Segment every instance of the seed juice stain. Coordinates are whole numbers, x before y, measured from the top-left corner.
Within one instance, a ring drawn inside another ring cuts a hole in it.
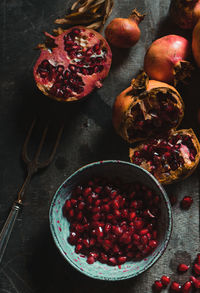
[[[62,231],[61,227],[58,227],[59,231],[61,232]]]

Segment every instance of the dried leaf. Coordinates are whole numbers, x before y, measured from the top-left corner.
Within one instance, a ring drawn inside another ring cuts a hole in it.
[[[95,22],[87,26],[87,28],[94,29],[95,30],[99,28],[101,26],[102,22],[103,21],[97,21],[99,22]]]

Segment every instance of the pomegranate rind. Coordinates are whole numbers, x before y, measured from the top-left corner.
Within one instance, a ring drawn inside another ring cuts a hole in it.
[[[182,167],[178,167],[175,171],[171,170],[167,172],[160,172],[160,170],[157,170],[157,171],[154,175],[159,182],[164,185],[170,184],[184,179],[190,176],[195,170],[198,165],[200,158],[200,145],[198,140],[193,130],[191,129],[183,129],[176,131],[172,131],[170,135],[168,136],[175,134],[181,134],[190,136],[193,144],[197,152],[196,156],[194,161],[185,161],[184,166]],[[148,144],[148,141],[145,141],[145,142],[138,145],[137,147],[133,148],[129,148],[129,157],[131,162],[133,163],[133,159],[135,151],[138,151],[143,148],[143,145]],[[150,172],[150,165],[146,162],[144,161],[140,166]]]
[[[190,62],[186,60],[189,56],[191,52],[191,49],[189,41],[183,37],[178,35],[167,35],[156,40],[151,44],[146,53],[144,59],[144,69],[148,75],[151,79],[160,81],[175,85],[179,82],[187,82],[188,78],[191,76],[191,72],[193,68]]]
[[[194,28],[192,36],[192,49],[193,55],[198,67],[200,67],[200,21],[198,21]]]
[[[187,29],[193,29],[193,28],[197,22],[200,16],[200,1],[198,0],[189,0],[185,1],[179,0],[173,0],[171,1],[170,10],[170,15],[175,24],[177,24],[180,28]]]
[[[35,64],[33,69],[33,73],[36,84],[39,90],[45,95],[55,100],[63,102],[67,102],[79,100],[87,96],[96,88],[102,87],[102,82],[108,74],[111,66],[112,58],[112,53],[110,48],[107,42],[103,36],[99,33],[91,29],[81,26],[74,26],[67,30],[63,31],[56,36],[52,36],[46,32],[45,34],[48,39],[52,39],[55,45],[55,46],[49,48],[43,44],[38,46],[41,51],[40,55]],[[71,64],[70,59],[67,53],[64,49],[64,42],[63,37],[74,29],[80,29],[83,36],[89,36],[90,41],[89,46],[94,45],[96,40],[101,41],[103,45],[101,46],[106,48],[107,51],[106,56],[106,62],[103,64],[104,68],[101,73],[94,73],[91,75],[85,75],[78,73],[81,77],[85,85],[83,93],[77,93],[73,91],[71,96],[66,98],[62,97],[55,96],[50,93],[50,90],[53,84],[52,81],[45,80],[41,78],[37,71],[38,67],[41,63],[45,59],[49,61],[52,65],[63,65],[67,69],[66,65]]]
[[[120,94],[116,99],[113,106],[112,120],[115,130],[123,139],[129,143],[133,143],[138,142],[144,140],[148,137],[152,137],[154,133],[153,132],[154,130],[151,131],[146,138],[142,137],[138,137],[130,138],[127,131],[130,126],[134,124],[133,119],[131,115],[131,109],[142,102],[150,96],[156,98],[156,94],[159,92],[166,92],[172,93],[177,102],[177,107],[180,111],[180,115],[179,115],[177,123],[173,129],[176,129],[182,121],[184,114],[184,103],[180,95],[176,89],[172,86],[165,83],[154,80],[149,80],[146,84],[146,90],[141,93],[142,97],[140,100],[140,94],[133,97],[133,87],[131,86],[124,90]],[[134,79],[131,84],[138,80]],[[143,96],[146,94],[146,97]]]

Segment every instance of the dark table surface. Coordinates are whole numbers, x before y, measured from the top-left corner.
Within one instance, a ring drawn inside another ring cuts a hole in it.
[[[141,13],[146,12],[146,16],[140,27],[142,32],[140,40],[131,50],[113,50],[113,64],[109,75],[102,88],[95,92],[86,100],[81,103],[71,105],[61,105],[46,98],[37,90],[33,80],[32,69],[39,53],[33,49],[39,43],[44,40],[43,31],[51,32],[55,26],[53,22],[57,17],[63,16],[67,9],[72,5],[73,1],[33,0],[2,0],[0,4],[1,48],[0,84],[1,88],[0,113],[0,164],[1,168],[0,183],[0,228],[2,227],[25,176],[25,169],[21,159],[21,150],[27,129],[36,113],[40,117],[37,129],[39,133],[45,120],[51,120],[54,127],[48,141],[53,142],[55,133],[61,119],[65,119],[65,130],[53,163],[45,170],[34,176],[27,191],[23,209],[18,218],[2,262],[0,266],[0,292],[18,293],[45,292],[68,292],[72,293],[103,292],[151,292],[151,286],[154,280],[166,274],[182,282],[187,279],[187,275],[177,276],[176,267],[179,262],[186,262],[191,264],[199,248],[199,167],[191,177],[184,181],[165,188],[168,192],[176,195],[180,199],[187,194],[193,197],[194,203],[189,211],[182,211],[177,203],[173,208],[173,215],[174,219],[172,236],[166,252],[150,270],[137,278],[119,282],[104,282],[90,279],[76,271],[63,260],[54,244],[50,233],[48,219],[48,211],[51,199],[59,185],[63,182],[65,178],[81,166],[94,161],[108,159],[119,159],[128,161],[128,145],[114,132],[111,121],[112,106],[116,96],[129,85],[131,80],[143,66],[143,60],[145,52],[152,40],[169,33],[177,33],[190,38],[192,33],[181,31],[172,24],[168,16],[168,12],[170,0],[147,0],[123,1],[115,0],[113,12],[109,19],[119,16],[126,17],[135,6]],[[181,127],[193,127],[198,135],[197,113],[199,94],[199,71],[195,70],[190,85],[180,89],[186,106],[186,112]],[[32,152],[37,144],[37,133],[32,140],[30,152]]]

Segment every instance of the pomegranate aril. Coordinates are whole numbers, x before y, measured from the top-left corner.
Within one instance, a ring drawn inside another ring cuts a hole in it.
[[[187,293],[191,292],[192,288],[192,283],[189,281],[188,281],[182,285],[181,292],[183,293]]]
[[[195,276],[190,276],[190,280],[196,289],[200,289],[200,280],[194,277]]]
[[[160,292],[163,288],[163,284],[160,282],[162,281],[156,280],[153,285],[153,289],[157,292]]]
[[[193,202],[193,201],[192,197],[188,196],[186,196],[181,200],[180,205],[182,209],[189,209]]]
[[[120,258],[119,256],[117,260],[118,264],[123,264],[127,261],[127,257],[125,256],[120,256]]]
[[[182,264],[179,264],[177,269],[179,273],[180,272],[183,273],[187,271],[189,268],[189,266],[185,264],[181,263]]]
[[[161,281],[164,286],[168,286],[169,285],[171,280],[170,279],[168,276],[164,275],[161,277]]]
[[[152,249],[156,248],[158,244],[156,240],[150,240],[149,243],[149,245]]]
[[[75,252],[78,253],[81,251],[83,247],[81,243],[79,243],[76,245]]]
[[[170,286],[171,293],[172,292],[181,292],[181,285],[178,283],[174,281],[173,281]]]
[[[117,261],[115,257],[110,257],[108,260],[108,264],[113,265],[113,266],[117,265]]]
[[[88,256],[87,261],[88,264],[93,264],[95,262],[95,258],[92,256]]]
[[[200,264],[196,263],[195,263],[193,267],[193,269],[196,275],[200,276]]]

